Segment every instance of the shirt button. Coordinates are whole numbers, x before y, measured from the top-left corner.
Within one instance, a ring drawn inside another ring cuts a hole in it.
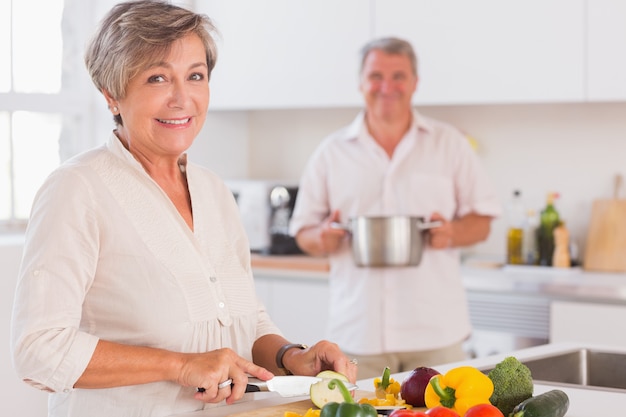
[[[225,304],[224,302],[219,302],[218,305],[220,308],[224,308]]]
[[[211,276],[210,279],[211,282],[216,282],[217,280],[218,279],[214,276]]]
[[[39,270],[34,270],[33,273],[34,276],[38,276],[40,272]]]

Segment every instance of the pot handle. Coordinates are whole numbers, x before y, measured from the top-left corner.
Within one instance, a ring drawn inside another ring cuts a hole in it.
[[[331,222],[330,224],[330,228],[339,230],[343,230],[347,232],[349,232],[351,231],[349,227],[341,224],[342,223],[336,222]]]
[[[443,222],[438,220],[437,221],[425,222],[418,222],[416,227],[420,230],[426,230],[442,226]]]

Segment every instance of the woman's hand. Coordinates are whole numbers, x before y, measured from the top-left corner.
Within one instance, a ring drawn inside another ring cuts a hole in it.
[[[195,398],[206,403],[216,403],[226,400],[226,404],[231,404],[240,399],[244,395],[249,375],[265,380],[271,379],[274,375],[269,371],[239,356],[232,349],[224,348],[204,353],[194,354],[184,354],[177,382],[184,386],[202,387],[204,391],[195,393]],[[219,389],[218,384],[232,378],[232,388],[229,384]]]
[[[293,373],[299,375],[307,375],[314,376],[325,370],[332,370],[345,375],[353,384],[356,380],[357,374],[357,364],[353,362],[342,352],[337,344],[323,340],[304,350],[298,349],[291,349],[286,352],[283,358],[283,362],[287,368]]]

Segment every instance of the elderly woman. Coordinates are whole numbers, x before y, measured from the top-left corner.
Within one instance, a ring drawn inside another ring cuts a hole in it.
[[[117,125],[106,145],[72,158],[51,174],[40,190],[33,205],[14,308],[12,338],[15,367],[23,380],[34,386],[51,392],[49,416],[162,416],[202,409],[208,403],[233,403],[244,395],[248,375],[267,380],[287,369],[295,374],[312,375],[329,368],[356,379],[356,369],[334,343],[322,341],[309,348],[290,344],[271,321],[255,294],[248,244],[232,193],[214,173],[187,162],[186,154],[205,121],[209,100],[209,79],[216,60],[216,47],[211,34],[214,30],[209,18],[163,2],[141,1],[118,4],[107,14],[86,52],[85,62],[97,88],[102,92]],[[217,387],[230,378],[234,383]]]

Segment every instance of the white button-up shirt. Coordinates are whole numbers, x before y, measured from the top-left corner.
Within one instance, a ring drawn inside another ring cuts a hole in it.
[[[191,231],[170,200],[116,137],[112,136],[106,145],[68,161],[48,178],[36,197],[30,219],[13,312],[12,343],[15,366],[21,378],[40,388],[51,390],[49,416],[163,416],[201,409],[206,405],[194,399],[195,387],[182,387],[170,381],[107,389],[73,389],[73,385],[86,368],[99,339],[134,345],[152,346],[179,352],[203,352],[229,346],[244,358],[251,360],[251,348],[256,339],[266,334],[279,333],[256,296],[252,277],[248,243],[232,193],[215,174],[189,163],[186,169],[194,216],[194,227]]]
[[[494,217],[500,214],[500,205],[488,178],[466,137],[453,127],[414,112],[412,124],[390,158],[368,133],[362,113],[347,127],[334,133],[324,140],[309,161],[301,179],[296,205],[290,224],[291,233],[295,235],[303,227],[317,225],[334,210],[339,210],[344,224],[351,217],[366,215],[392,216],[396,215],[419,216],[429,219],[433,212],[439,212],[449,220],[473,212]],[[348,238],[339,251],[331,254],[329,339],[338,343],[342,349],[355,354],[428,350],[447,346],[460,341],[470,334],[470,326],[465,293],[460,277],[459,251],[455,249],[437,250],[426,247],[420,265],[415,267],[371,268],[355,266]]]

